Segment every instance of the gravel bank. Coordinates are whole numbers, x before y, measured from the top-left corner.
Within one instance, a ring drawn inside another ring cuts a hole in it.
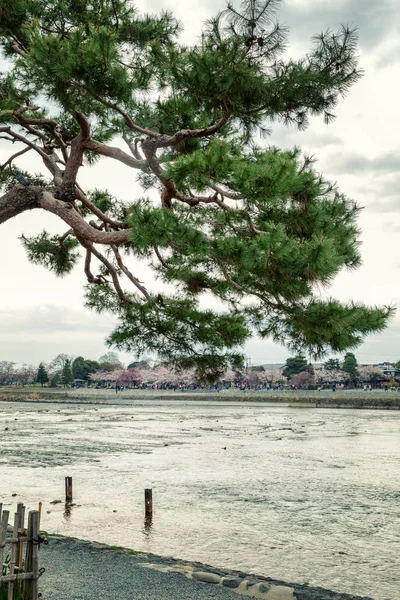
[[[372,600],[372,598],[341,594],[320,588],[315,588],[277,581],[262,576],[248,575],[239,571],[222,571],[207,565],[158,556],[152,554],[134,553],[130,550],[116,549],[105,545],[53,536],[49,538],[49,544],[40,548],[40,567],[47,569],[39,582],[43,600],[111,600],[234,600],[240,597],[255,597],[267,600]]]

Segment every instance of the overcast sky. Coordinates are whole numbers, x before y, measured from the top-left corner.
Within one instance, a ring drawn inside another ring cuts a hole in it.
[[[341,23],[358,25],[360,40],[360,63],[365,72],[363,79],[357,83],[336,109],[337,119],[329,126],[324,125],[322,118],[313,119],[306,132],[275,126],[269,142],[287,148],[298,145],[319,159],[318,167],[326,177],[336,181],[343,192],[365,207],[360,218],[363,265],[356,271],[339,275],[330,290],[331,295],[343,301],[352,299],[371,304],[399,304],[400,251],[398,242],[400,231],[400,134],[399,114],[400,78],[400,3],[394,0],[285,0],[278,20],[290,26],[290,45],[288,53],[295,57],[307,50],[311,36],[328,28],[337,29]],[[20,234],[35,235],[44,228],[60,232],[65,229],[54,216],[32,210],[0,226],[1,283],[0,288],[0,360],[37,363],[41,360],[48,361],[61,352],[97,359],[106,350],[103,340],[114,324],[113,316],[101,317],[82,308],[82,287],[86,280],[80,267],[65,279],[56,279],[42,267],[29,264],[18,238]],[[202,21],[226,6],[225,0],[139,0],[136,4],[140,9],[148,11],[171,10],[185,25],[184,40],[193,42],[198,38]],[[132,183],[132,170],[116,162],[106,171],[101,160],[93,169],[82,169],[81,184],[90,187],[108,187],[115,194],[128,199],[141,192]],[[359,362],[369,363],[400,359],[400,310],[385,333],[369,337],[355,352]],[[282,362],[290,355],[286,349],[267,341],[253,340],[246,345],[246,353],[254,364]],[[0,163],[8,157],[8,144],[0,139]],[[33,169],[29,156],[19,165]],[[120,354],[126,361],[129,356]]]

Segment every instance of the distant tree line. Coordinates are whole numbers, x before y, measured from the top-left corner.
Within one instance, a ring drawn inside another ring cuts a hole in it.
[[[118,380],[121,385],[129,385],[138,378],[134,374],[139,372],[141,380],[154,377],[154,369],[158,369],[157,379],[171,377],[170,367],[160,362],[155,368],[148,359],[131,361],[125,369],[116,352],[108,352],[96,360],[85,358],[81,356],[74,357],[64,353],[59,354],[47,364],[43,361],[37,366],[25,363],[18,367],[14,361],[0,361],[0,386],[14,384],[20,385],[37,384],[53,387],[63,386],[67,387],[76,382]],[[375,385],[385,380],[389,379],[379,367],[372,365],[359,365],[354,354],[349,352],[341,359],[331,358],[324,363],[323,368],[316,369],[302,354],[287,359],[283,368],[266,369],[263,365],[259,365],[236,371],[227,371],[221,379],[243,381],[261,385],[271,383],[283,384],[288,383],[297,387],[307,387],[328,382],[344,383],[348,385],[356,385],[363,381]],[[173,374],[173,380],[196,381],[191,371],[186,370],[179,375]],[[389,363],[393,369],[400,369],[400,361]]]

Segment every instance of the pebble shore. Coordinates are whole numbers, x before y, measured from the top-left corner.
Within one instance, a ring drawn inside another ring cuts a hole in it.
[[[85,549],[107,553],[112,553],[114,561],[118,554],[130,558],[133,562],[135,567],[148,570],[153,570],[161,573],[174,574],[183,578],[189,579],[200,584],[223,588],[244,596],[269,600],[373,600],[371,597],[343,594],[319,587],[315,588],[305,585],[284,582],[260,575],[248,574],[238,570],[228,570],[218,569],[210,565],[197,562],[190,562],[176,558],[159,556],[151,553],[136,552],[125,548],[113,547],[103,544],[51,535],[48,539],[50,544],[46,548],[46,554],[51,555],[51,543],[64,544],[67,549],[72,543],[75,548],[79,547],[81,551]]]

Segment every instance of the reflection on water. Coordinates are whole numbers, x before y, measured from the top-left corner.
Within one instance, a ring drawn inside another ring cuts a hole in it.
[[[153,522],[153,513],[146,515],[144,521],[144,528],[143,532],[146,537],[148,538],[150,535],[152,530]]]
[[[70,520],[72,511],[72,506],[75,506],[69,502],[65,502],[65,506],[63,515],[65,520],[68,521]]]
[[[121,546],[264,574],[279,579],[309,583],[382,600],[397,598],[400,575],[400,412],[287,408],[261,404],[134,401],[131,406],[84,406],[37,404],[0,404],[0,500],[8,509],[22,500],[30,510],[43,500],[42,529]],[[75,504],[63,505],[65,475],[73,476]],[[145,518],[144,489],[152,487],[154,516]]]

